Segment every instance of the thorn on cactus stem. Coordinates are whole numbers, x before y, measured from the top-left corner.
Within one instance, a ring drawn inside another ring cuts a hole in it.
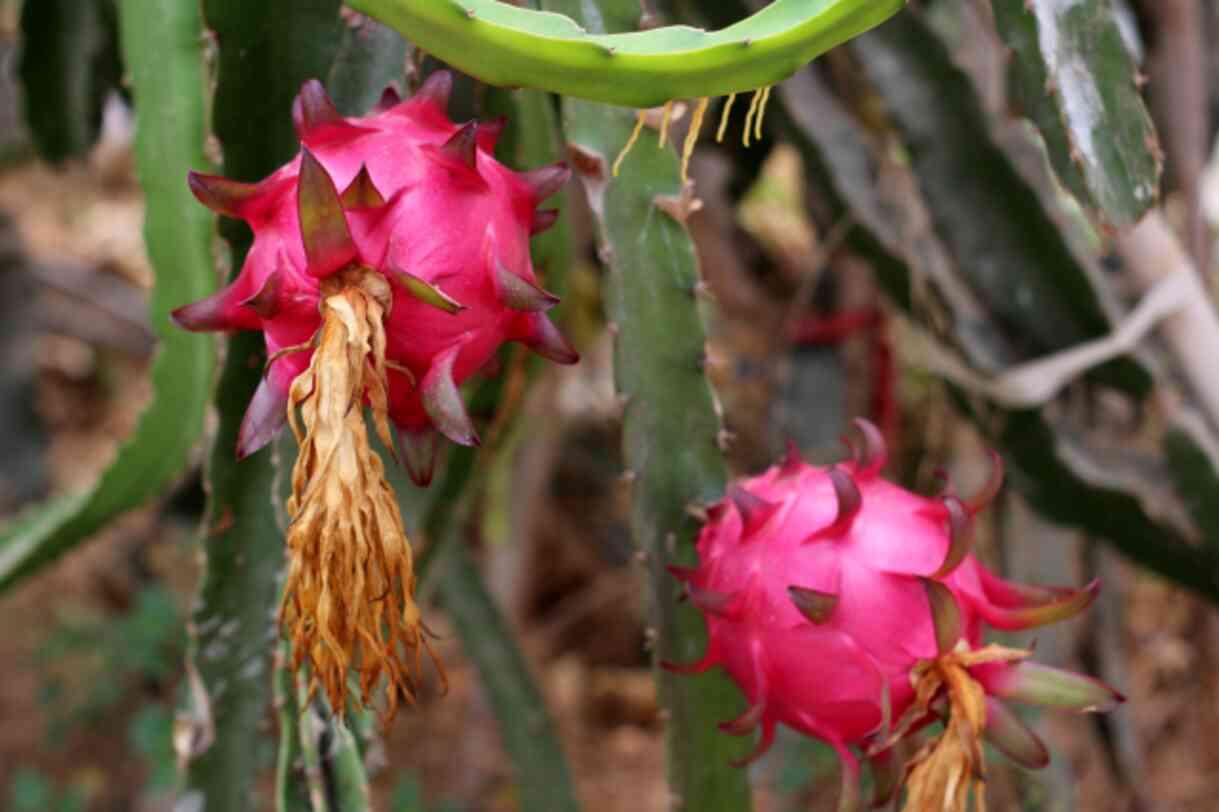
[[[429,428],[419,431],[397,428],[397,443],[399,457],[409,476],[417,487],[427,487],[431,483],[435,469],[439,446],[438,434]]]
[[[317,277],[325,277],[347,265],[356,257],[356,251],[339,195],[331,176],[308,148],[303,146],[297,200],[301,232],[310,274]]]
[[[531,236],[535,236],[548,230],[556,224],[560,216],[560,211],[556,209],[543,209],[535,212],[532,217],[530,228]]]
[[[433,102],[443,110],[447,110],[453,87],[453,76],[451,72],[446,70],[439,70],[430,74],[414,96],[412,100],[420,100]]]
[[[698,587],[692,584],[687,584],[687,595],[690,602],[704,612],[729,620],[735,618],[734,605],[739,593],[727,593],[704,589]]]
[[[739,717],[718,724],[718,729],[725,733],[735,736],[745,736],[756,730],[765,713],[765,704],[760,702],[751,706]]]
[[[560,301],[559,297],[544,290],[512,271],[496,258],[493,262],[493,279],[498,297],[505,306],[514,310],[526,312],[540,312],[550,310]]]
[[[479,446],[479,439],[467,412],[459,390],[453,378],[453,368],[458,355],[464,344],[457,344],[436,357],[420,385],[420,391],[423,408],[440,432],[459,445]]]
[[[953,572],[965,559],[972,549],[973,535],[973,524],[971,515],[961,501],[955,497],[949,496],[941,500],[948,517],[949,544],[943,562],[936,572],[932,574],[932,578],[941,578]]]
[[[545,358],[559,364],[568,365],[577,363],[580,357],[545,314],[537,313],[532,318],[529,332],[519,340],[532,351]]]
[[[397,106],[402,103],[402,98],[396,86],[390,83],[383,91],[375,108],[375,112],[384,112]]]
[[[781,503],[773,503],[760,498],[744,488],[734,485],[728,489],[727,495],[735,507],[742,520],[742,536],[747,537],[757,532],[770,520],[781,507]]]
[[[267,377],[263,377],[247,409],[239,429],[236,453],[239,459],[244,459],[260,450],[272,441],[286,423],[288,396],[287,391],[276,385]]]
[[[247,206],[259,193],[260,189],[259,185],[239,182],[224,177],[193,172],[188,174],[188,185],[197,200],[209,209],[224,216],[234,219],[243,219]]]
[[[342,125],[346,123],[333,103],[321,82],[315,79],[310,79],[303,84],[299,93],[293,102],[292,117],[296,132],[300,140],[307,141],[317,136],[322,129],[329,126]]]
[[[937,649],[940,655],[948,654],[954,649],[963,632],[962,618],[959,606],[951,590],[943,584],[935,580],[924,578],[922,582],[926,590],[936,637]]]
[[[262,319],[272,319],[280,312],[283,272],[277,269],[268,276],[261,289],[255,294],[240,302],[240,306],[250,309]]]
[[[972,517],[989,505],[997,496],[1002,486],[1004,479],[1004,465],[1002,457],[993,449],[988,452],[991,459],[991,471],[986,484],[981,490],[965,503],[965,508]]]
[[[809,543],[827,538],[837,538],[849,531],[862,506],[862,495],[857,484],[848,472],[838,466],[834,465],[825,470],[835,492],[837,503],[837,513],[835,519],[828,525],[814,532],[803,543]]]
[[[471,121],[464,125],[440,147],[441,154],[471,170],[477,170],[478,121]]]
[[[572,172],[566,163],[560,162],[524,173],[519,176],[531,189],[535,204],[539,204],[557,193],[569,180]]]
[[[341,202],[344,209],[352,210],[377,208],[385,205],[385,199],[374,183],[365,164],[362,164],[359,172],[341,195]]]
[[[390,280],[401,290],[409,296],[419,301],[451,314],[457,314],[467,308],[449,296],[438,287],[408,272],[392,267],[388,275]]]
[[[822,625],[830,620],[839,600],[838,596],[799,586],[792,585],[787,588],[792,603],[810,622],[816,625]]]

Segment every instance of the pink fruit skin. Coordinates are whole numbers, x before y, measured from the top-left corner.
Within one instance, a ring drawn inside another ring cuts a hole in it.
[[[1096,586],[1079,591],[1041,589],[1010,584],[988,572],[971,553],[949,574],[938,574],[953,542],[946,501],[922,497],[879,478],[880,461],[842,463],[835,468],[854,482],[860,498],[836,533],[829,531],[839,514],[840,499],[828,470],[806,464],[795,455],[755,477],[739,482],[724,500],[712,506],[697,542],[700,566],[673,572],[686,583],[692,601],[704,611],[710,632],[707,653],[699,663],[671,668],[692,673],[720,664],[744,692],[763,731],[756,758],[768,745],[778,722],[837,746],[868,743],[882,728],[887,701],[889,720],[895,723],[913,702],[912,670],[919,661],[937,657],[936,633],[924,580],[933,577],[951,590],[960,611],[962,636],[972,649],[981,643],[983,622],[999,621],[1005,628],[1025,628],[1060,618],[1053,611],[1072,599],[1086,607]],[[792,601],[790,586],[820,592],[833,602],[832,610],[814,622]]]
[[[567,178],[566,168],[554,166],[541,184],[500,164],[491,153],[501,126],[492,124],[473,131],[450,122],[445,111],[451,77],[437,73],[416,97],[356,119],[333,118],[302,124],[301,101],[297,105],[298,135],[341,194],[365,168],[386,205],[368,208],[345,206],[346,221],[357,253],[351,260],[389,274],[402,270],[432,285],[465,308],[453,315],[413,297],[396,284],[387,326],[388,360],[411,371],[414,381],[401,371],[390,368],[390,416],[398,428],[417,435],[434,424],[422,405],[418,386],[439,355],[459,344],[451,375],[457,385],[484,366],[504,342],[514,340],[537,344],[549,335],[551,346],[538,351],[570,364],[578,357],[560,340],[542,312],[514,309],[504,303],[495,275],[498,266],[536,287],[528,246],[537,206]],[[180,309],[174,316],[187,329],[263,330],[269,355],[308,343],[320,324],[318,305],[319,278],[339,268],[309,268],[297,206],[302,158],[300,154],[227,208],[250,224],[255,239],[240,273],[232,284],[209,299]],[[284,401],[291,382],[308,367],[311,351],[288,352],[275,360],[268,374],[277,404]],[[261,314],[247,304],[277,274],[278,302]],[[305,105],[330,105],[315,82],[301,92]],[[475,132],[476,146],[463,158],[459,148],[445,143]],[[209,203],[207,185],[216,180],[195,175],[191,184],[202,201]],[[247,441],[240,452],[252,453]]]

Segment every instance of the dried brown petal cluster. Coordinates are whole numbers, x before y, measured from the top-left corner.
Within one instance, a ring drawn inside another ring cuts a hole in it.
[[[970,674],[967,668],[988,663],[1013,662],[1025,659],[1030,653],[994,645],[971,651],[962,643],[960,648],[918,665],[915,670],[916,698],[907,719],[916,720],[937,713],[937,705],[947,699],[947,715],[944,732],[924,744],[907,764],[904,784],[907,791],[903,812],[968,812],[971,789],[979,812],[986,810],[984,758],[981,740],[987,721],[987,702],[985,689]]]
[[[415,582],[411,549],[394,494],[385,479],[381,458],[371,449],[363,415],[365,397],[370,406],[376,430],[386,448],[393,448],[387,415],[386,339],[384,321],[392,300],[386,277],[365,268],[351,268],[322,280],[322,325],[308,370],[294,381],[290,391],[289,420],[301,449],[293,471],[287,542],[289,565],[279,619],[292,639],[294,666],[309,662],[315,686],[320,684],[336,713],[344,713],[348,668],[358,673],[362,700],[366,703],[381,677],[386,677],[387,714],[392,716],[401,700],[413,702],[422,650],[434,660],[414,598]]]

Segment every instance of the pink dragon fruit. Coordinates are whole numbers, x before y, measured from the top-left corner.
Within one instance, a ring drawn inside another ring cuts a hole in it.
[[[256,185],[192,173],[189,184],[199,201],[223,215],[245,220],[254,231],[254,243],[236,281],[212,296],[174,311],[178,325],[196,331],[252,329],[264,331],[271,364],[241,427],[238,452],[243,457],[263,447],[284,424],[291,383],[309,366],[310,343],[320,327],[321,280],[346,267],[367,266],[388,279],[393,294],[386,327],[390,417],[399,430],[401,449],[414,479],[424,485],[431,476],[435,429],[459,444],[477,444],[477,436],[457,392],[458,385],[486,364],[504,341],[516,340],[557,363],[572,364],[579,358],[543,313],[559,301],[537,285],[529,254],[529,237],[554,223],[556,212],[536,208],[566,182],[571,173],[562,163],[519,175],[501,164],[491,155],[503,123],[455,125],[445,114],[453,79],[448,72],[433,73],[417,94],[404,103],[390,90],[375,113],[355,120],[341,117],[318,81],[304,84],[292,114],[303,149],[298,157]]]
[[[288,420],[301,447],[292,474],[287,550],[289,561],[279,619],[292,640],[295,668],[307,661],[335,711],[344,713],[348,671],[358,673],[363,703],[384,677],[389,714],[414,697],[417,683],[411,669],[429,645],[417,605],[411,548],[380,458],[371,448],[363,415],[366,406],[382,443],[399,453],[416,483],[427,484],[432,474],[437,431],[458,443],[474,445],[478,439],[457,387],[491,358],[505,341],[515,340],[562,364],[578,358],[545,315],[558,299],[539,287],[530,263],[529,237],[554,222],[556,213],[536,208],[567,181],[570,172],[561,164],[517,175],[490,155],[502,125],[453,124],[445,112],[452,76],[436,72],[409,102],[388,91],[377,111],[360,119],[342,118],[318,81],[305,83],[292,111],[302,146],[300,155],[257,185],[194,174],[188,179],[197,199],[223,215],[244,219],[254,231],[254,243],[236,281],[210,298],[175,310],[175,321],[190,330],[260,330],[265,334],[269,366],[240,427],[238,454],[244,457],[267,444]]]
[[[1096,582],[1080,590],[1023,586],[993,576],[970,552],[972,519],[996,495],[1002,480],[1001,460],[995,455],[992,479],[982,493],[967,502],[950,493],[928,500],[880,478],[886,458],[882,436],[874,426],[861,420],[855,422],[864,439],[851,461],[823,469],[805,464],[793,449],[782,464],[731,487],[725,499],[711,507],[697,544],[699,567],[670,569],[686,586],[688,599],[706,615],[710,638],[705,656],[695,664],[665,666],[682,673],[699,673],[720,665],[740,687],[751,707],[743,716],[720,726],[726,732],[742,736],[761,728],[758,746],[744,764],[767,752],[779,722],[832,745],[844,764],[843,806],[850,807],[857,801],[858,762],[847,745],[859,746],[886,780],[877,780],[879,802],[896,792],[901,776],[893,770],[892,746],[937,718],[947,718],[949,733],[928,744],[906,765],[907,809],[963,809],[971,785],[981,795],[981,734],[1025,766],[1043,766],[1049,758],[1040,740],[1003,704],[1003,699],[1087,710],[1109,709],[1121,696],[1095,680],[1027,662],[1028,652],[982,645],[983,623],[1002,630],[1027,629],[1069,618],[1088,607],[1099,590]]]

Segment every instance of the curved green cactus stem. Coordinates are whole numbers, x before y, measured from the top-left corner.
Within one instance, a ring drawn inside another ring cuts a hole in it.
[[[289,665],[291,659],[290,644],[286,641],[281,641],[276,657],[273,690],[274,705],[279,724],[279,738],[276,769],[275,812],[311,812],[311,803],[305,782],[299,780],[297,774],[304,766],[299,728],[300,714],[294,674]]]
[[[215,342],[174,329],[167,318],[171,307],[206,296],[216,287],[212,252],[213,216],[195,203],[183,179],[189,170],[208,170],[203,148],[206,135],[201,20],[195,4],[168,4],[147,0],[120,4],[123,47],[138,115],[136,154],[138,173],[148,202],[144,236],[156,278],[149,309],[150,321],[160,340],[151,376],[153,396],[136,429],[96,485],[85,491],[69,494],[27,512],[0,533],[0,592],[34,573],[84,541],[113,518],[159,494],[187,466],[191,451],[202,434],[208,396],[215,374]]]
[[[458,538],[446,544],[439,573],[440,594],[461,638],[464,650],[477,667],[507,751],[511,755],[519,783],[519,802],[522,809],[543,809],[553,812],[577,812],[579,806],[567,764],[545,704],[507,625],[489,593],[475,564]]]
[[[582,28],[580,11],[561,14],[522,8],[495,0],[348,0],[348,5],[395,28],[421,48],[469,74],[494,85],[530,87],[606,103],[636,107],[655,107],[673,99],[718,96],[767,87],[780,81],[817,56],[888,19],[905,5],[905,0],[778,0],[739,23],[712,33],[681,25],[636,31],[642,15],[638,2],[633,7],[629,26],[618,33],[604,34]]]
[[[712,393],[704,376],[705,336],[697,307],[698,271],[694,248],[682,221],[690,201],[680,181],[680,163],[672,151],[659,149],[656,133],[645,131],[618,178],[611,177],[611,164],[631,136],[635,121],[627,111],[570,99],[564,105],[564,126],[573,166],[581,178],[599,227],[600,253],[609,266],[607,308],[616,333],[615,360],[616,385],[624,402],[625,457],[633,492],[632,527],[646,566],[650,635],[657,661],[692,662],[704,654],[706,632],[698,611],[679,602],[679,585],[665,567],[693,563],[696,525],[687,508],[720,498],[727,476],[719,445],[722,431]],[[750,797],[746,773],[728,764],[746,755],[750,743],[720,733],[715,725],[746,710],[742,697],[720,672],[691,677],[657,671],[659,697],[666,716],[666,745],[672,808],[708,812],[749,809]],[[587,24],[594,16],[615,31],[634,24],[639,12],[638,0],[544,0],[543,7],[581,16]]]

